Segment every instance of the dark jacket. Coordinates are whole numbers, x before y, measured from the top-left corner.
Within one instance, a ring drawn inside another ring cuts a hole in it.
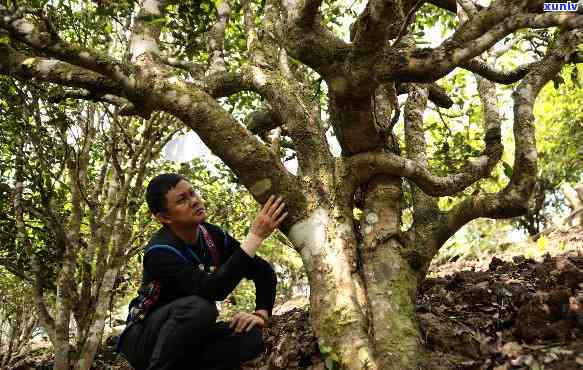
[[[241,248],[239,242],[217,226],[208,223],[204,223],[220,255],[221,264],[219,268],[211,272],[212,260],[204,239],[200,232],[196,246],[188,245],[165,226],[158,230],[151,239],[147,246],[143,264],[142,287],[146,286],[153,280],[160,282],[160,294],[157,302],[153,304],[149,310],[149,314],[157,309],[174,300],[189,295],[196,295],[212,301],[220,301],[226,298],[228,294],[232,292],[243,277],[253,280],[256,287],[256,310],[262,309],[267,310],[270,315],[274,304],[276,287],[277,282],[275,272],[269,263],[257,256],[251,258]],[[180,251],[182,255],[187,257],[189,261],[168,249],[160,248],[153,248],[148,252],[152,246],[170,246]]]

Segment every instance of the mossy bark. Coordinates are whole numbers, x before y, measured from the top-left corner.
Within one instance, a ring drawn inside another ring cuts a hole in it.
[[[291,240],[300,247],[308,275],[311,289],[310,304],[311,320],[316,334],[323,345],[332,349],[327,355],[338,360],[342,367],[348,369],[421,369],[423,348],[418,325],[414,312],[414,300],[419,280],[417,272],[411,268],[409,261],[401,256],[401,245],[391,240],[381,244],[365,239],[360,241],[348,210],[318,208],[309,218],[293,226],[290,233]],[[392,212],[401,212],[396,207]],[[379,224],[387,225],[382,220]]]

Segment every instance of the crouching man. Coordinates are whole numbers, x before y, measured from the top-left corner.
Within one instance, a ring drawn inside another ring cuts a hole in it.
[[[138,297],[131,301],[127,325],[119,340],[118,347],[134,368],[163,370],[170,369],[231,369],[259,355],[265,349],[260,328],[266,325],[274,305],[276,284],[276,276],[271,266],[264,260],[254,255],[262,242],[277,228],[286,216],[282,199],[271,196],[255,219],[245,240],[241,244],[217,226],[207,223],[204,202],[192,186],[183,176],[176,174],[161,174],[154,178],[147,187],[146,198],[149,209],[162,226],[153,236],[146,247],[143,262],[142,282]],[[218,314],[215,301],[220,301],[233,291],[243,277],[253,280],[256,287],[256,310],[252,313],[237,313],[230,323],[216,322]]]

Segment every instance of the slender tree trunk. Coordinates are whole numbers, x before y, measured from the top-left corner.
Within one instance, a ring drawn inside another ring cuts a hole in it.
[[[53,343],[55,354],[54,370],[69,370],[69,333],[71,313],[71,307],[67,291],[71,285],[67,282],[72,278],[73,270],[69,263],[65,261],[58,280],[57,291],[57,296],[55,310],[55,323],[56,333]]]
[[[116,277],[123,264],[123,255],[124,247],[128,244],[132,234],[132,231],[128,225],[133,224],[133,215],[130,215],[130,221],[128,224],[124,216],[125,212],[120,212],[123,214],[118,217],[112,240],[113,250],[112,257],[113,261],[109,264],[102,279],[97,295],[95,311],[93,312],[85,341],[79,351],[78,359],[75,365],[75,370],[89,370],[101,342],[106,319],[109,311],[109,303],[112,297]]]

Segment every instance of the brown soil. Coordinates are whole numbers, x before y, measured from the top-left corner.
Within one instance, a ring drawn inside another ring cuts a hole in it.
[[[418,302],[418,314],[427,339],[426,346],[430,351],[444,353],[446,361],[438,366],[456,369],[544,369],[583,369],[583,255],[580,251],[551,258],[547,256],[542,262],[516,257],[513,262],[506,262],[494,257],[486,271],[461,271],[442,278],[429,279],[424,283]]]
[[[519,257],[509,262],[494,257],[485,270],[463,270],[443,277],[427,279],[423,285],[418,298],[417,310],[428,351],[428,369],[491,369],[500,370],[513,369],[562,370],[583,369],[583,252],[580,250],[554,257],[547,256],[540,262]],[[308,324],[308,312],[301,308],[295,308],[274,318],[270,327],[266,332],[267,354],[243,369],[326,369],[323,355],[319,352],[317,342]],[[112,347],[105,345],[95,362],[95,369],[130,369],[123,360],[111,352]],[[12,369],[27,369],[50,365],[49,359],[31,356]]]

